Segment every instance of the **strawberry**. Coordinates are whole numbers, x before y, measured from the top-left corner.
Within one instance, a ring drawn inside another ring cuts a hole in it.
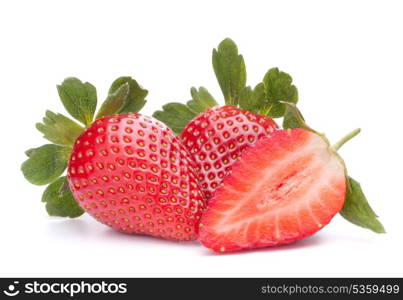
[[[170,129],[151,118],[136,114],[124,114],[122,115],[104,117],[96,121],[77,139],[70,157],[68,168],[68,179],[71,191],[81,207],[100,222],[108,225],[117,230],[129,233],[154,235],[168,239],[187,240],[193,240],[197,238],[197,228],[204,206],[204,201],[197,183],[190,156],[180,141]]]
[[[42,201],[46,203],[48,215],[75,218],[86,212],[99,221],[119,231],[134,234],[145,234],[175,240],[196,240],[198,233],[198,226],[205,204],[194,169],[194,162],[179,138],[167,127],[156,120],[137,113],[146,102],[147,91],[141,88],[135,80],[129,77],[120,77],[112,84],[108,96],[94,118],[97,102],[96,88],[88,82],[84,83],[76,78],[68,78],[58,87],[59,95],[66,110],[85,127],[63,115],[47,111],[42,123],[38,123],[36,127],[52,143],[26,151],[28,158],[23,164],[21,168],[26,179],[35,185],[48,185],[43,194]],[[62,175],[67,167],[67,177]]]
[[[198,174],[198,179],[201,187],[207,200],[211,198],[215,190],[219,185],[223,179],[231,170],[233,163],[240,157],[241,153],[260,138],[269,134],[279,127],[271,118],[265,116],[256,114],[249,111],[240,109],[230,105],[220,107],[213,107],[200,114],[188,123],[182,132],[181,139],[195,161]]]
[[[207,247],[220,252],[280,245],[292,242],[313,234],[328,224],[335,214],[342,209],[346,193],[346,180],[344,163],[338,155],[322,137],[315,133],[302,129],[277,130],[268,137],[264,137],[258,141],[243,154],[241,159],[233,165],[232,173],[223,180],[222,187],[218,188],[202,218],[199,240]]]

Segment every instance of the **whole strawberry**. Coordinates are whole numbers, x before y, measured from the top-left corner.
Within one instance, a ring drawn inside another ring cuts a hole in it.
[[[197,228],[204,206],[204,202],[196,180],[191,158],[179,139],[170,129],[151,118],[136,114],[124,114],[102,118],[96,121],[77,139],[70,158],[68,169],[68,179],[72,193],[82,208],[93,216],[99,221],[108,225],[115,229],[129,233],[146,234],[163,237],[168,239],[193,240],[197,238]]]
[[[37,128],[53,143],[26,152],[30,158],[21,165],[24,176],[32,183],[40,185],[49,184],[42,198],[50,215],[76,217],[87,212],[101,222],[115,229],[126,233],[151,235],[173,240],[195,240],[198,234],[198,226],[205,203],[195,175],[193,160],[178,137],[167,127],[154,119],[136,113],[144,104],[147,93],[132,78],[122,77],[113,83],[108,97],[93,120],[97,100],[95,88],[74,78],[66,79],[58,88],[61,99],[65,107],[70,114],[85,125],[85,129],[67,117],[48,111],[42,123],[37,124]],[[67,166],[67,177],[61,176]]]
[[[233,163],[238,160],[244,150],[261,138],[269,134],[278,128],[277,124],[270,118],[237,108],[235,106],[228,105],[220,107],[213,107],[200,114],[187,124],[182,133],[181,138],[186,147],[190,152],[196,163],[196,170],[198,173],[199,182],[207,200],[211,198],[215,190],[219,185],[223,179],[231,170]]]

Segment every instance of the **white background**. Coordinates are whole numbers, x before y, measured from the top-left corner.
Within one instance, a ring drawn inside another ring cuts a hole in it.
[[[323,276],[403,276],[403,245],[402,146],[403,22],[401,1],[194,1],[15,1],[0,1],[0,101],[1,105],[0,172],[1,179],[0,222],[0,276]],[[48,217],[40,200],[43,187],[34,186],[25,181],[19,169],[26,149],[46,143],[34,127],[47,109],[65,113],[54,87],[66,77],[74,75],[97,86],[99,99],[103,100],[110,83],[118,76],[131,75],[150,91],[144,113],[149,115],[167,101],[185,101],[190,99],[189,90],[191,86],[205,85],[219,100],[221,95],[211,67],[211,52],[225,36],[235,40],[247,64],[249,84],[256,84],[268,69],[277,66],[292,75],[300,93],[300,107],[312,127],[324,132],[334,141],[356,127],[363,128],[362,134],[341,149],[351,175],[360,181],[374,210],[379,214],[387,231],[386,235],[378,235],[350,224],[338,216],[318,234],[292,245],[276,248],[216,256],[197,242],[179,243],[117,233],[86,216],[73,220]]]

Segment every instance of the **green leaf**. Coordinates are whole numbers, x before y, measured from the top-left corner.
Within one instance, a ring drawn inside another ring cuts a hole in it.
[[[292,83],[292,77],[288,74],[279,70],[278,68],[273,68],[268,71],[264,77],[263,82],[264,84],[266,97],[265,102],[266,102],[264,110],[261,112],[273,118],[281,117],[285,114],[286,108],[285,104],[278,102],[281,101],[293,103],[297,103],[298,99],[298,92],[296,87]]]
[[[283,122],[283,128],[286,129],[298,128],[302,128],[303,125],[301,124],[300,120],[296,118],[294,114],[290,109],[291,108],[287,107],[284,115]]]
[[[302,128],[307,129],[307,124],[306,126],[305,120],[301,113],[298,109],[295,104],[291,103],[288,103],[284,102],[285,106],[286,104],[286,109],[283,120],[283,129]]]
[[[83,84],[78,78],[66,78],[62,84],[57,86],[58,92],[62,102],[64,106],[70,115],[87,126],[91,124],[95,111],[97,103],[97,99],[96,90],[94,86],[87,82]]]
[[[239,97],[239,107],[246,110],[249,110],[255,113],[259,111],[254,107],[254,106],[252,103],[252,96],[253,92],[251,87],[249,86],[247,86],[241,90]]]
[[[130,87],[128,83],[127,82],[122,85],[116,90],[108,95],[107,99],[104,102],[100,108],[95,119],[98,119],[105,116],[108,116],[116,114],[123,109],[123,107],[127,104]]]
[[[24,152],[27,157],[30,157],[34,151],[35,149],[36,148],[33,148],[29,149]]]
[[[203,87],[200,87],[198,91],[196,88],[191,88],[191,94],[193,99],[189,101],[185,104],[175,102],[169,103],[163,106],[161,110],[156,111],[153,113],[153,117],[161,121],[173,130],[176,134],[180,135],[184,127],[195,117],[200,113],[204,112],[208,108],[218,105],[217,103],[207,90]]]
[[[286,110],[283,121],[283,128],[286,129],[297,128],[301,128],[315,133],[322,137],[323,139],[327,140],[327,138],[322,134],[313,129],[307,125],[304,118],[302,114],[295,104],[293,103],[286,102],[282,101],[279,101],[279,104],[281,104],[285,105],[286,109]]]
[[[251,111],[255,113],[260,113],[264,105],[265,101],[265,93],[264,84],[262,83],[258,83],[253,90],[249,86],[244,88],[241,92],[240,97],[239,104],[240,108]]]
[[[66,168],[69,155],[71,149],[67,147],[60,146],[52,144],[47,144],[37,148],[28,150],[29,158],[22,164],[21,169],[25,178],[33,184],[38,185],[42,185],[47,184],[52,182],[56,179],[63,173]]]
[[[85,211],[78,205],[73,196],[68,186],[67,180],[65,176],[59,178],[48,186],[45,190],[42,196],[42,202],[46,202],[46,209],[49,215],[51,216],[68,217],[73,218],[81,216]]]
[[[163,111],[157,111],[153,113],[153,117],[161,121],[173,130],[176,134],[180,135],[184,127],[197,115],[194,111],[190,110],[188,106],[184,104],[180,103],[172,102],[167,104],[162,107]]]
[[[350,177],[348,177],[348,188],[345,201],[343,208],[340,213],[345,219],[354,224],[371,230],[377,233],[385,233],[385,229],[379,220],[377,219],[378,217],[372,209],[369,204],[362,190],[360,185],[357,181]]]
[[[226,105],[238,105],[240,94],[246,83],[246,70],[243,56],[238,54],[238,49],[235,43],[231,39],[227,38],[220,43],[217,49],[213,49],[212,60],[214,71],[221,89],[223,93]]]
[[[209,108],[212,107],[217,106],[218,104],[211,94],[208,92],[206,88],[202,87],[201,86],[198,90],[194,87],[192,87],[190,93],[191,91],[192,100],[191,100],[187,102],[187,106],[193,111],[197,113],[199,113],[203,112]]]
[[[37,123],[36,127],[39,131],[43,133],[45,138],[54,143],[60,145],[72,146],[77,138],[82,133],[84,129],[79,125],[75,122],[61,114],[56,114],[48,110],[45,115],[43,119],[43,123]]]
[[[118,90],[123,84],[127,83],[129,86],[129,93],[127,97],[128,98],[122,108],[120,108],[118,112],[119,114],[132,112],[133,113],[137,113],[142,109],[146,102],[145,98],[149,92],[147,90],[142,88],[137,82],[137,81],[130,77],[120,77],[113,82],[109,90],[110,95]]]

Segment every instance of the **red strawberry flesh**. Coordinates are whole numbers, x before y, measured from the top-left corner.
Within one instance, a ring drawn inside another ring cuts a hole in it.
[[[227,105],[228,106],[216,107],[209,109],[192,120],[184,129],[181,135],[182,140],[196,162],[196,170],[198,173],[199,182],[207,200],[211,198],[214,192],[224,178],[231,169],[233,164],[240,156],[242,152],[259,139],[269,134],[279,126],[271,119],[265,116],[255,114],[249,111],[239,109],[233,106]]]
[[[181,142],[169,128],[153,119],[137,114],[128,114],[102,118],[96,121],[78,138],[72,152],[68,168],[68,179],[72,193],[80,206],[99,221],[117,230],[134,234],[144,234],[162,237],[167,239],[184,240],[193,240],[197,238],[198,230],[201,214],[205,206],[193,167],[194,163]]]
[[[343,162],[319,135],[303,129],[277,130],[271,136],[262,138],[246,151],[240,160],[233,165],[232,173],[223,180],[223,186],[216,190],[214,197],[210,200],[208,209],[203,214],[199,240],[207,247],[220,252],[280,245],[292,242],[313,234],[325,226],[342,207],[344,202],[346,190],[345,171]]]

